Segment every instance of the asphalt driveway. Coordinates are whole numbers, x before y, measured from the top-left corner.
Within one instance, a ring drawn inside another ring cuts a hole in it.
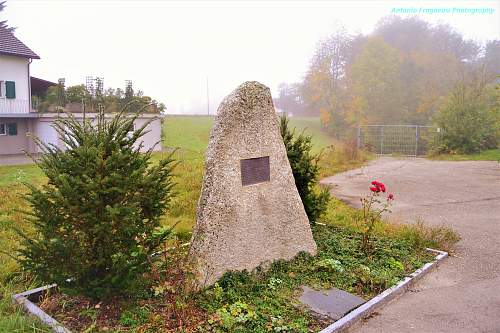
[[[396,198],[391,217],[410,224],[419,218],[430,224],[437,225],[444,224],[452,227],[463,237],[456,249],[456,255],[448,259],[439,267],[418,283],[412,291],[407,293],[384,308],[376,315],[354,330],[358,332],[500,332],[500,163],[493,161],[468,161],[464,162],[436,161],[412,158],[407,159],[381,158],[364,167],[324,179],[322,182],[330,184],[334,195],[354,206],[359,206],[359,196],[368,194],[368,187],[371,180],[383,181]]]

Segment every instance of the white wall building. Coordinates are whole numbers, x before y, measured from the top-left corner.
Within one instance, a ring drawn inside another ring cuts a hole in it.
[[[45,142],[54,144],[62,148],[63,145],[51,124],[62,114],[53,112],[39,113],[33,108],[31,98],[33,85],[46,88],[54,83],[30,77],[30,65],[33,59],[40,59],[40,57],[19,40],[7,29],[0,26],[0,164],[13,163],[20,160],[14,157],[24,155],[24,151],[32,153],[38,153],[37,148],[28,134],[32,134]],[[154,118],[147,128],[148,132],[143,138],[143,151],[152,148],[157,151],[161,149],[161,121],[160,116],[156,114],[144,114],[137,119],[135,125],[138,128],[151,118]],[[83,114],[75,113],[74,116],[78,119],[83,119]],[[91,118],[96,116],[90,113],[85,116]]]

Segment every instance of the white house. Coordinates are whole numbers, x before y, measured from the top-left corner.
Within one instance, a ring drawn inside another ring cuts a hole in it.
[[[33,85],[41,89],[46,88],[53,83],[32,77],[30,77],[30,64],[35,59],[40,59],[40,57],[14,36],[12,32],[0,26],[0,164],[15,163],[22,160],[15,158],[24,155],[23,151],[38,153],[37,148],[28,134],[33,134],[45,142],[52,143],[63,148],[63,144],[59,139],[55,130],[52,126],[53,121],[62,114],[52,112],[40,113],[34,110],[31,99]],[[145,114],[136,120],[135,126],[139,127],[150,118],[155,118],[148,127],[149,132],[143,137],[143,151],[154,147],[154,150],[161,150],[161,144],[155,144],[161,140],[161,120],[159,116],[154,114]],[[82,113],[73,113],[76,118],[84,118]],[[96,115],[87,113],[86,117],[91,118]]]

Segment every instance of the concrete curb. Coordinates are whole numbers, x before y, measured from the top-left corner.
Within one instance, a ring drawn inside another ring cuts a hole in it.
[[[60,333],[71,333],[71,332],[50,316],[38,307],[35,303],[37,303],[41,300],[44,295],[52,289],[56,288],[57,284],[52,284],[38,288],[37,288],[13,295],[12,298],[13,302],[21,306],[31,315],[36,317],[43,323],[52,329],[53,332]]]
[[[396,285],[386,290],[369,301],[360,306],[326,328],[320,331],[319,333],[333,333],[346,332],[351,327],[357,323],[362,319],[367,317],[393,300],[403,294],[420,279],[441,263],[448,256],[447,252],[427,248],[426,250],[437,254],[433,261],[424,265],[423,267],[417,270]]]

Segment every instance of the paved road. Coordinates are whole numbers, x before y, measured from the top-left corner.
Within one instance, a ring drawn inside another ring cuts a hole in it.
[[[500,163],[487,161],[454,162],[444,161],[431,161],[424,159],[405,159],[381,158],[365,167],[324,179],[323,182],[331,184],[334,195],[346,201],[354,206],[358,206],[359,196],[367,194],[369,182],[374,179],[382,181],[396,197],[392,217],[410,223],[419,217],[429,224],[445,224],[453,227],[463,237],[457,247],[456,256],[447,259],[443,264],[417,284],[412,292],[407,293],[381,310],[379,315],[367,320],[363,325],[356,328],[356,332],[500,332]]]

